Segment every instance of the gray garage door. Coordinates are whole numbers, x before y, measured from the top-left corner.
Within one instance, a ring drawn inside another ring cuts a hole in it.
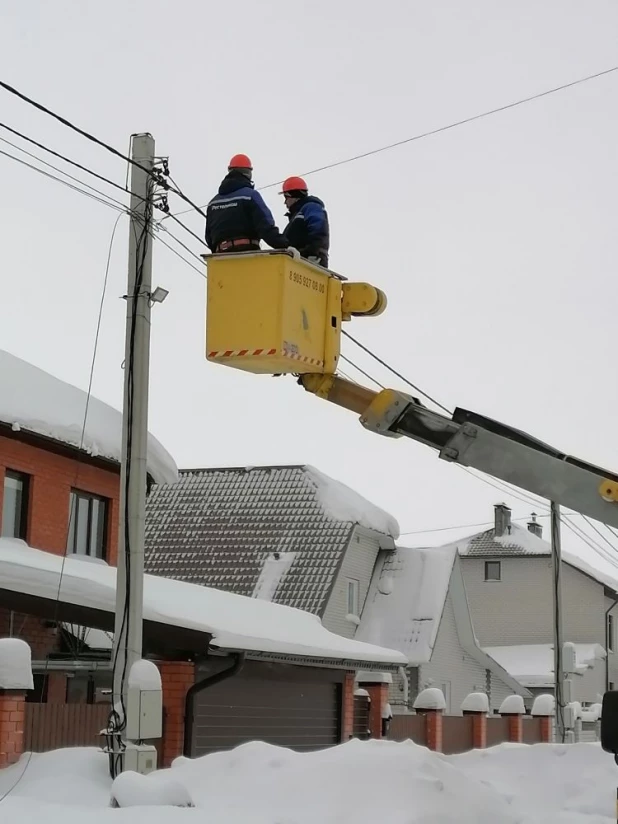
[[[333,745],[340,741],[340,705],[341,685],[332,681],[289,680],[260,676],[258,665],[242,676],[237,676],[215,685],[198,694],[195,707],[193,739],[193,756],[201,756],[214,751],[232,748],[249,741],[257,740],[298,750],[311,750]]]

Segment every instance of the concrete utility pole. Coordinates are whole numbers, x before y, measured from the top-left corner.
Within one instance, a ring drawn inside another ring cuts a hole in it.
[[[564,742],[566,738],[565,719],[564,673],[563,650],[562,599],[561,577],[562,567],[560,524],[560,506],[552,501],[551,506],[551,536],[552,558],[552,584],[554,651],[554,672],[556,725],[558,741]]]
[[[132,665],[142,657],[145,502],[146,498],[151,289],[152,253],[152,239],[151,234],[154,184],[150,173],[154,167],[155,141],[148,133],[133,136],[131,157],[139,166],[131,165],[131,188],[126,329],[120,508],[114,648],[112,660],[115,664],[113,691],[114,706],[126,709],[128,676]]]

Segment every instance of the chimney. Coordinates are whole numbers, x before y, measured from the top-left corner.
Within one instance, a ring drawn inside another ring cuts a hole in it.
[[[511,510],[503,503],[494,505],[495,516],[494,529],[495,537],[500,537],[511,532]]]
[[[530,532],[539,538],[542,538],[542,525],[537,522],[537,514],[533,512],[531,515],[531,519],[527,525],[528,531]]]

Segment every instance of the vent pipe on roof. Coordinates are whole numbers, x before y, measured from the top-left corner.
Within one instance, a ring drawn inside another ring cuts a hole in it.
[[[527,524],[528,531],[540,538],[542,538],[542,525],[537,522],[537,514],[533,512],[531,515],[531,520]]]
[[[495,537],[500,537],[511,533],[511,510],[503,503],[494,505],[495,516],[494,525],[494,529]]]

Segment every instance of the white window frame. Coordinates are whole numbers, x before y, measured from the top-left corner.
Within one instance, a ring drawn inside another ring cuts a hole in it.
[[[359,617],[360,585],[359,579],[346,578],[346,614]]]
[[[607,619],[608,621],[607,631],[608,633],[608,652],[615,652],[615,624],[614,617],[610,612]]]

